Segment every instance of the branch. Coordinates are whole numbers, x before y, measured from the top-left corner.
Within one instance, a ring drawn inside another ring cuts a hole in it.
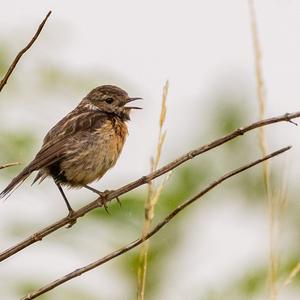
[[[18,162],[12,162],[14,163],[3,164],[5,165],[0,165],[0,169],[9,168],[7,167],[15,166],[21,164]]]
[[[27,45],[27,46],[20,51],[15,58],[13,62],[9,68],[7,72],[4,76],[0,83],[0,93],[6,84],[10,76],[14,70],[17,64],[25,52],[27,52],[29,49],[31,47],[38,37],[44,26],[47,20],[51,13],[51,11],[50,10],[42,22],[39,26],[35,34],[31,40]]]
[[[26,296],[20,300],[29,300],[34,299],[39,296],[70,280],[83,274],[125,253],[141,244],[146,240],[147,240],[155,234],[167,224],[180,212],[214,188],[221,183],[226,180],[256,165],[271,158],[291,149],[291,146],[288,146],[272,153],[262,158],[241,167],[232,171],[227,173],[218,179],[214,181],[203,190],[191,198],[180,205],[174,210],[165,218],[152,229],[149,233],[142,237],[113,252],[102,258],[98,260],[76,270],[50,283],[35,291],[30,293]]]
[[[270,118],[253,123],[245,127],[239,128],[227,135],[210,143],[191,151],[171,162],[163,167],[124,186],[116,190],[108,192],[105,199],[106,203],[144,184],[168,172],[189,160],[197,156],[221,145],[256,128],[284,121],[291,122],[292,119],[300,117],[300,111],[292,113],[288,113],[275,117]],[[41,240],[46,236],[70,223],[70,217],[65,217],[35,233],[21,242],[0,253],[0,262],[15,254],[34,243]],[[97,199],[74,212],[71,220],[75,221],[97,207],[103,207],[103,202],[100,196]]]

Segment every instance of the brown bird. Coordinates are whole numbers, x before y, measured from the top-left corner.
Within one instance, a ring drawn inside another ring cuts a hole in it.
[[[55,125],[45,136],[42,147],[33,160],[23,170],[19,175],[15,177],[7,187],[0,193],[0,198],[4,197],[10,193],[13,189],[19,185],[34,171],[39,171],[33,182],[34,183],[38,180],[42,181],[48,176],[52,177],[62,195],[71,216],[73,211],[63,191],[61,185],[65,185],[71,187],[84,187],[101,195],[102,193],[93,188],[88,186],[88,184],[101,178],[108,170],[114,166],[122,150],[128,132],[126,122],[130,120],[129,114],[132,109],[140,109],[139,107],[131,106],[124,106],[128,103],[142,98],[130,98],[126,92],[118,87],[110,85],[103,85],[94,89],[80,102],[78,106]]]

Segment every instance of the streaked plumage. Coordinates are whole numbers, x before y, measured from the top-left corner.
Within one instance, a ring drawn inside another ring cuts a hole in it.
[[[47,134],[44,139],[42,147],[32,162],[16,177],[12,181],[1,193],[0,197],[3,197],[12,191],[17,185],[22,183],[32,172],[39,171],[34,181],[43,180],[48,176],[52,176],[56,183],[74,187],[80,187],[85,186],[91,182],[99,179],[105,174],[107,170],[114,166],[121,152],[127,136],[127,127],[125,122],[129,120],[129,116],[130,110],[138,107],[125,107],[127,103],[140,98],[129,98],[127,93],[123,90],[115,86],[106,85],[98,87],[93,90],[80,102],[78,106],[54,126]]]

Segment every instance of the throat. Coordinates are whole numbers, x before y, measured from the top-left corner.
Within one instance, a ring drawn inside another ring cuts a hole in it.
[[[128,131],[127,126],[125,122],[124,117],[123,119],[119,117],[114,117],[112,120],[113,128],[115,132],[116,136],[120,138],[122,142],[121,141],[122,145],[124,143],[126,138],[128,134]]]

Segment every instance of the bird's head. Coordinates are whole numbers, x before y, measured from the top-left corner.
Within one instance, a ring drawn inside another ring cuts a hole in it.
[[[116,86],[110,85],[102,85],[94,89],[86,96],[84,100],[88,102],[93,109],[98,110],[104,112],[116,114],[124,120],[130,120],[129,114],[132,109],[142,109],[139,107],[126,105],[129,103],[136,100],[142,99],[143,98],[135,97],[131,98],[124,90]]]

